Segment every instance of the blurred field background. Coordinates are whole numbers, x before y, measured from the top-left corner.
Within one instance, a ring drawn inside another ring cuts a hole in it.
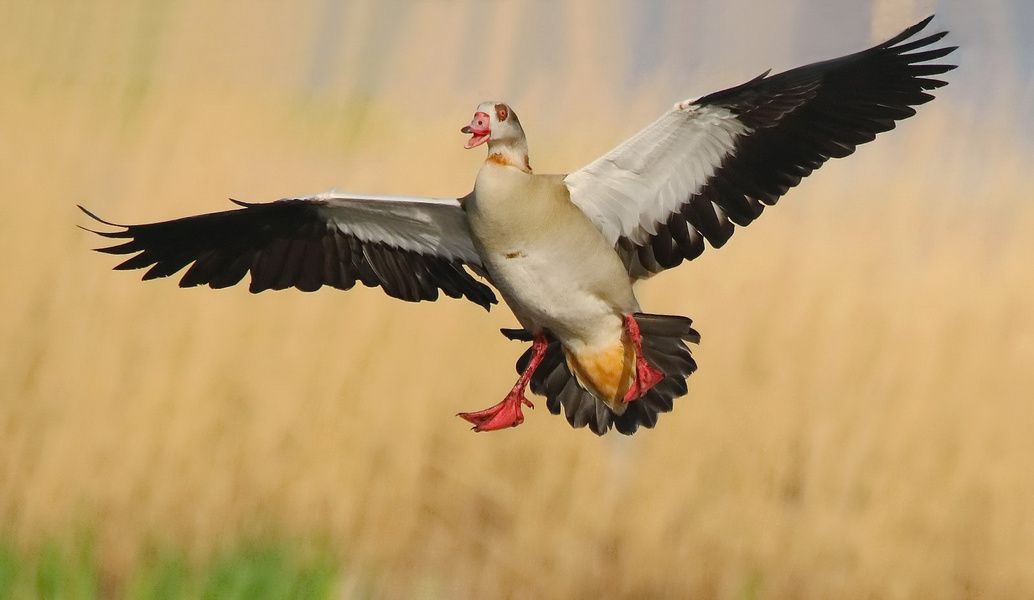
[[[169,597],[256,597],[255,588],[296,597],[455,598],[1017,598],[1034,596],[1034,144],[1033,10],[1026,0],[971,2],[836,1],[402,1],[0,0],[0,581],[0,592],[19,597],[136,597],[144,588]],[[538,407],[517,430],[475,436],[454,413],[494,405],[510,387],[521,347],[496,332],[516,323],[504,306],[487,313],[464,301],[404,304],[373,290],[247,293],[246,288],[178,290],[174,280],[140,283],[138,273],[113,273],[75,203],[117,222],[143,222],[229,208],[225,197],[261,201],[325,190],[453,196],[468,192],[484,152],[464,152],[459,130],[482,99],[509,100],[528,132],[533,166],[540,172],[570,172],[598,156],[680,100],[742,82],[769,67],[783,69],[861,49],[936,11],[932,30],[950,29],[959,65],[934,103],[851,158],[827,165],[723,248],[639,287],[647,311],[691,315],[703,336],[689,395],[650,432],[599,439]],[[204,572],[220,581],[221,565],[260,573],[253,588],[204,587]],[[261,573],[316,574],[305,589],[264,584]]]

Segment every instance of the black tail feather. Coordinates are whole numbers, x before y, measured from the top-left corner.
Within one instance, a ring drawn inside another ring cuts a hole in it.
[[[570,424],[576,428],[587,427],[598,435],[603,435],[613,427],[623,434],[632,435],[641,426],[653,429],[660,413],[672,411],[674,399],[685,394],[688,389],[685,379],[698,368],[686,343],[699,343],[701,335],[692,328],[692,321],[687,317],[636,313],[634,317],[638,323],[643,339],[643,355],[649,363],[663,372],[665,377],[643,397],[627,404],[624,414],[616,415],[606,404],[580,385],[568,367],[561,343],[547,331],[548,346],[544,358],[530,381],[531,391],[546,397],[546,408],[553,414],[563,413]],[[533,337],[524,330],[502,330],[509,339],[526,341]],[[522,372],[530,362],[531,348],[517,360],[517,372]]]

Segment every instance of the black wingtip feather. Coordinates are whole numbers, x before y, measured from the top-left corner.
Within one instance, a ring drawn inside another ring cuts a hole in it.
[[[879,49],[884,49],[893,47],[902,41],[911,37],[926,27],[933,19],[935,15],[931,14],[917,23],[907,28],[897,35],[874,48]]]
[[[143,252],[128,259],[114,267],[113,270],[134,270],[148,267],[156,262],[152,256],[145,252]]]
[[[103,224],[108,225],[113,227],[128,228],[128,226],[107,221],[101,218],[94,213],[87,209],[83,205],[75,205],[83,212],[90,217],[95,220]],[[93,233],[99,233],[98,231]],[[105,235],[102,232],[101,235]]]
[[[129,254],[140,251],[142,249],[136,240],[132,240],[113,246],[97,248],[92,249],[97,252],[114,255],[120,255]],[[113,237],[111,236],[103,236],[106,237]]]
[[[902,58],[907,58],[910,64],[920,63],[938,59],[946,56],[958,49],[958,46],[949,46],[940,48],[907,54],[902,54]],[[955,68],[956,65],[937,65],[948,70]]]

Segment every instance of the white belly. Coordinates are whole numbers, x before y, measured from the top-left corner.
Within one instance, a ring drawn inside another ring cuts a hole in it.
[[[493,283],[523,326],[534,332],[547,328],[569,348],[594,347],[610,344],[622,334],[622,316],[638,309],[627,273],[619,258],[588,218],[568,200],[561,179],[521,174],[524,184],[500,186],[505,195],[479,177],[474,196],[466,207],[475,244]]]
[[[525,248],[506,253],[487,256],[488,269],[493,281],[508,305],[524,326],[533,331],[547,328],[563,341],[572,342],[576,340],[593,346],[593,339],[604,330],[612,331],[621,325],[621,314],[632,311],[630,286],[624,298],[614,298],[592,280],[599,272],[585,271],[592,266],[579,267],[579,261],[569,261],[569,254],[550,251],[542,248]],[[613,340],[612,335],[607,334],[607,341]]]

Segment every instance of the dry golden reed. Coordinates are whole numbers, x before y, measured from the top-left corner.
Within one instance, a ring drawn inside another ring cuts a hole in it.
[[[0,204],[0,531],[28,552],[44,539],[93,528],[104,573],[116,580],[133,571],[153,545],[184,548],[199,560],[242,539],[283,538],[326,542],[383,597],[502,598],[996,598],[1034,595],[1034,282],[1029,150],[1011,142],[1009,124],[975,120],[947,87],[939,100],[856,156],[827,166],[722,249],[640,286],[641,302],[650,311],[690,315],[703,335],[690,393],[651,431],[600,439],[537,407],[516,430],[476,435],[452,414],[494,404],[512,384],[522,346],[497,334],[515,321],[503,307],[489,313],[461,300],[407,305],[370,290],[248,294],[246,290],[177,289],[173,280],[140,283],[138,273],[112,273],[113,257],[88,252],[101,241],[79,229],[78,202],[115,221],[141,222],[230,207],[224,195],[257,202],[341,185],[349,191],[449,195],[467,192],[481,157],[463,151],[457,129],[483,95],[399,94],[400,80],[428,86],[422,42],[462,45],[413,18],[392,57],[403,71],[367,97],[360,58],[378,43],[355,41],[377,4],[349,3],[335,70],[360,74],[321,93],[300,92],[306,46],[291,42],[320,30],[319,3],[282,3],[255,13],[250,4],[189,2],[7,3],[0,19]],[[534,167],[544,172],[575,169],[647,121],[671,101],[656,86],[626,103],[593,101],[588,124],[551,117],[543,82],[530,81],[525,96]],[[465,15],[472,2],[420,4],[440,24]],[[461,75],[458,67],[437,74],[448,83]],[[561,106],[571,108],[579,91],[569,88]]]

